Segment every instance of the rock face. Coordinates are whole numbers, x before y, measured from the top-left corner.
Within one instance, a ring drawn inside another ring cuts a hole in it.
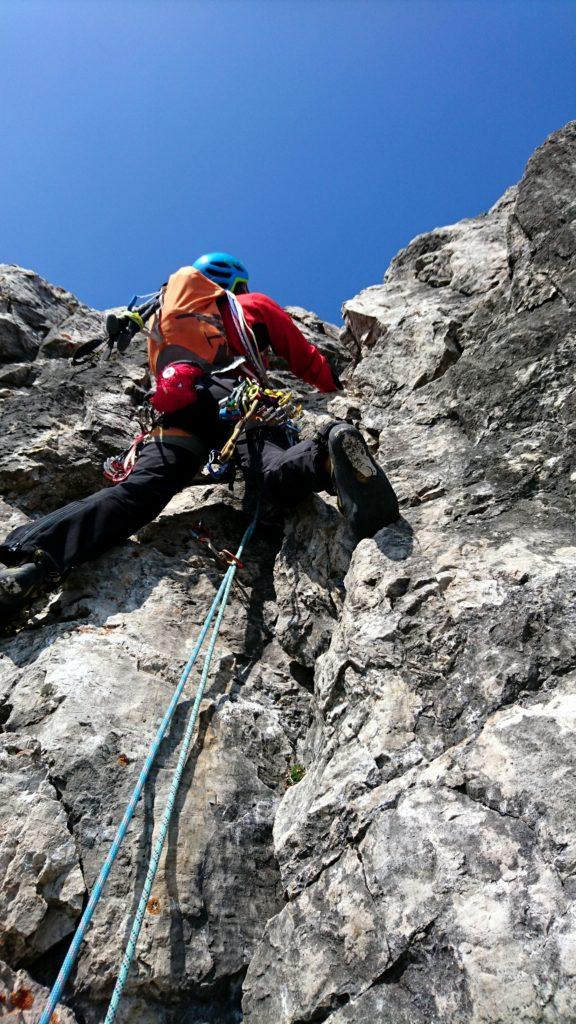
[[[25,970],[14,971],[4,962],[0,960],[0,1018],[6,1024],[36,1024],[49,993],[47,989],[35,982]],[[69,1008],[59,1005],[52,1016],[52,1024],[78,1024],[77,1019]]]
[[[343,336],[301,309],[291,313],[327,351],[338,345],[348,387],[328,404],[331,412],[358,422],[399,490],[403,519],[355,547],[331,499],[316,498],[286,521],[283,533],[265,529],[255,539],[225,620],[213,675],[119,1019],[128,1024],[300,1024],[329,1020],[330,1024],[571,1024],[576,1018],[576,667],[574,451],[576,409],[574,305],[576,273],[575,199],[576,122],[551,137],[532,157],[523,179],[488,214],[417,238],[395,258],[383,282],[346,303]],[[0,1018],[37,1021],[8,1001],[12,992],[51,982],[128,798],[151,739],[222,572],[189,538],[190,525],[200,514],[230,548],[245,526],[239,498],[215,486],[198,486],[179,496],[129,544],[74,572],[48,605],[36,600],[27,619],[5,630],[0,679],[2,783],[0,857]],[[142,350],[72,370],[66,358],[77,343],[102,330],[102,316],[24,270],[2,270],[0,301],[3,520],[5,529],[97,487],[100,458],[125,444],[147,380]],[[84,1024],[103,1020],[192,699],[190,691],[175,719],[82,952],[66,999]],[[326,398],[308,395],[308,431],[326,411]]]

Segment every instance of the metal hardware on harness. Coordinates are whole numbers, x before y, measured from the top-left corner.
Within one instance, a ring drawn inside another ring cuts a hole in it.
[[[247,415],[259,422],[271,425],[284,425],[288,419],[296,419],[301,413],[302,409],[301,404],[295,401],[292,391],[281,389],[264,388],[255,381],[242,380],[228,396],[220,401],[220,411],[219,415],[221,419],[235,421]],[[254,413],[251,410],[256,402]]]
[[[264,388],[257,381],[245,380],[238,384],[230,394],[220,401],[220,418],[224,420],[237,421],[232,434],[220,451],[214,450],[210,453],[208,462],[203,469],[203,473],[217,479],[221,478],[227,471],[239,438],[251,421],[258,426],[274,426],[286,428],[291,436],[291,444],[295,442],[299,429],[294,421],[301,415],[302,405],[295,400],[291,390]]]
[[[123,451],[118,456],[111,456],[103,462],[103,474],[106,480],[114,484],[123,482],[131,473],[141,452],[143,447],[151,438],[161,419],[151,406],[145,403],[135,410],[140,430],[129,448]]]
[[[133,469],[149,431],[138,434],[130,448],[123,452],[118,456],[112,456],[105,460],[103,467],[104,478],[115,484],[122,482],[129,476]]]

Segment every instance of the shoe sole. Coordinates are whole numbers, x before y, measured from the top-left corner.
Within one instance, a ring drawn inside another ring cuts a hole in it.
[[[0,583],[0,611],[15,614],[23,608],[34,595],[41,582],[41,579],[34,580],[23,586],[21,581],[17,577],[20,566],[3,570],[1,574]]]
[[[369,537],[398,518],[399,512],[396,495],[385,473],[372,457],[360,432],[349,424],[338,424],[328,434],[328,446],[339,507],[358,539]]]
[[[350,434],[345,434],[342,439],[342,448],[361,483],[367,481],[378,474],[378,467],[371,456],[363,440],[360,435]]]

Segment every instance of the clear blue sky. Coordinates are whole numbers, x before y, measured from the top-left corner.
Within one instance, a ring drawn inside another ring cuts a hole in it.
[[[212,249],[230,250],[248,263],[253,289],[267,292],[284,304],[303,305],[338,323],[342,301],[381,279],[391,257],[417,233],[484,211],[519,177],[531,152],[552,131],[576,115],[576,0],[141,0],[2,0],[0,7],[0,92],[3,104],[0,185],[2,200],[0,260],[30,267],[100,309],[129,301],[133,293],[153,291],[173,269]]]

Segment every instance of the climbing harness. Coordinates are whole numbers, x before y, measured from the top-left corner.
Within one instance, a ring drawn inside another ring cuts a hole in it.
[[[223,449],[224,461],[220,464],[221,452],[211,451],[207,465],[203,467],[203,474],[220,479],[227,474],[228,480],[233,477],[231,462],[238,438],[250,419],[254,420],[255,425],[266,426],[278,425],[285,428],[294,444],[300,430],[293,421],[302,414],[302,406],[294,400],[292,392],[284,390],[264,389],[251,377],[247,377],[231,388],[228,382],[221,380],[220,385],[230,393],[219,401],[219,419],[236,422],[235,430]],[[151,441],[167,442],[190,448],[203,462],[206,455],[204,446],[189,430],[162,426],[163,418],[150,401],[151,391],[145,397],[144,403],[135,410],[140,429],[130,447],[115,456],[109,457],[103,464],[104,478],[114,484],[122,482],[130,475],[144,446]],[[238,357],[229,367],[211,372],[210,377],[219,378],[231,370],[246,371],[245,357]]]
[[[291,446],[298,442],[300,429],[295,421],[302,415],[302,407],[290,390],[266,388],[252,378],[245,378],[238,383],[226,397],[220,400],[219,418],[236,424],[231,435],[221,450],[212,450],[202,471],[205,475],[221,481],[231,476],[232,462],[238,440],[244,431],[252,426],[283,428],[286,432]],[[155,440],[184,445],[192,450],[204,461],[205,450],[199,441],[188,431],[173,427],[163,428],[160,416],[149,406],[143,406],[137,411],[141,430],[134,439],[131,446],[118,455],[109,457],[103,464],[103,472],[105,479],[114,484],[123,482],[131,473],[145,444]],[[235,367],[245,362],[239,359]]]
[[[120,999],[134,954],[136,944],[164,843],[180,782],[188,755],[222,620],[236,572],[244,550],[255,530],[259,516],[258,507],[242,539],[232,562],[226,572],[201,629],[198,639],[156,734],[113,842],[93,888],[67,954],[40,1018],[39,1024],[49,1024],[78,955],[86,931],[92,919],[110,872],[120,848],[167,729],[172,719],[190,673],[196,662],[209,629],[215,618],[199,684],[166,804],[158,838],[154,846],[146,879],[118,977],[105,1020],[105,1024],[114,1022]]]
[[[220,451],[213,449],[202,473],[220,480],[228,471],[241,433],[252,425],[263,427],[277,426],[286,429],[291,446],[298,440],[299,429],[295,421],[302,414],[302,405],[296,401],[290,390],[267,388],[252,380],[242,380],[229,395],[220,401],[219,418],[236,423],[231,435]]]

